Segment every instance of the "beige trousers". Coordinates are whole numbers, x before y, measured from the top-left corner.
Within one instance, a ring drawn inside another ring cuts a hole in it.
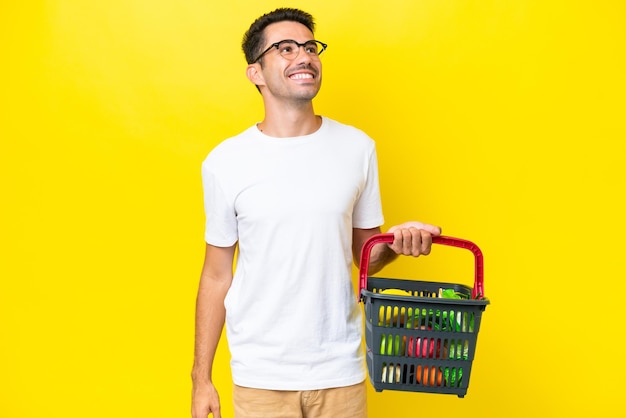
[[[279,391],[248,388],[235,385],[233,391],[234,414],[235,418],[367,418],[366,387],[365,381],[356,385],[345,387],[306,391]]]

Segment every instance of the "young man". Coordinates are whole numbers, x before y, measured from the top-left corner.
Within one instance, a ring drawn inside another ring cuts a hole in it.
[[[206,220],[206,254],[197,296],[195,357],[192,375],[193,381],[192,414],[193,418],[221,417],[218,393],[212,382],[213,359],[225,321],[231,356],[235,417],[324,417],[359,418],[367,416],[361,310],[351,283],[351,261],[357,263],[362,245],[370,236],[379,233],[383,221],[378,182],[378,170],[374,142],[360,130],[314,114],[312,100],[320,89],[322,74],[320,55],[327,45],[314,39],[313,17],[297,9],[278,9],[255,20],[244,37],[243,48],[248,64],[246,75],[261,93],[265,109],[265,119],[242,133],[221,143],[208,156],[202,166]],[[369,272],[375,273],[399,254],[416,256],[429,254],[433,236],[441,233],[440,227],[409,221],[388,230],[396,235],[393,244],[379,244],[372,251]],[[232,267],[237,245],[239,250],[234,275]]]

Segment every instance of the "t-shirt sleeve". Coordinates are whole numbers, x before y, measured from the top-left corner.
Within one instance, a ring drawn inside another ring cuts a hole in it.
[[[377,155],[374,147],[372,147],[366,167],[366,181],[362,192],[355,206],[353,214],[353,228],[368,229],[380,226],[384,223],[384,219],[382,210],[379,183]]]
[[[238,239],[236,214],[234,208],[234,203],[224,191],[210,165],[209,161],[205,160],[202,165],[202,177],[205,217],[205,241],[209,244],[221,247],[227,247],[236,243]]]

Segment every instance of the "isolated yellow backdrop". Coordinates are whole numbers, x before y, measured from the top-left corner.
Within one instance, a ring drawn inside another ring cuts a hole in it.
[[[626,415],[621,393],[625,371],[621,338],[623,326],[624,225],[626,54],[626,4],[622,1],[465,0],[304,2],[244,1],[53,0],[45,2],[3,2],[0,8],[2,90],[0,116],[0,418],[60,417],[189,417],[194,298],[203,254],[203,218],[199,163],[217,143],[263,118],[260,97],[244,76],[245,63],[239,45],[243,32],[255,17],[280,5],[301,7],[318,17],[317,38],[330,44],[323,56],[324,86],[315,103],[317,112],[364,129],[377,141],[387,226],[413,218],[441,225],[446,234],[474,240],[484,251],[486,292],[491,302],[483,318],[469,391],[464,397],[369,390],[369,416],[565,417],[577,414],[617,418]],[[381,273],[387,277],[416,278],[471,283],[471,256],[439,247],[430,257],[417,260],[401,259]],[[228,351],[223,339],[218,354],[215,379],[220,388],[226,417],[231,417]]]

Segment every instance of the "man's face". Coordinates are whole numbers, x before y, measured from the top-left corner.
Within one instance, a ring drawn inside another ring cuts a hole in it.
[[[303,48],[299,46],[299,52],[296,58],[291,60],[282,57],[279,51],[274,47],[261,58],[262,64],[257,64],[262,72],[265,89],[261,86],[264,97],[308,102],[314,98],[321,87],[322,71],[321,62],[317,56],[306,53]],[[300,23],[287,21],[272,24],[266,27],[265,32],[266,42],[263,46],[263,50],[276,42],[290,39],[302,43],[313,40],[313,35],[310,30]]]

